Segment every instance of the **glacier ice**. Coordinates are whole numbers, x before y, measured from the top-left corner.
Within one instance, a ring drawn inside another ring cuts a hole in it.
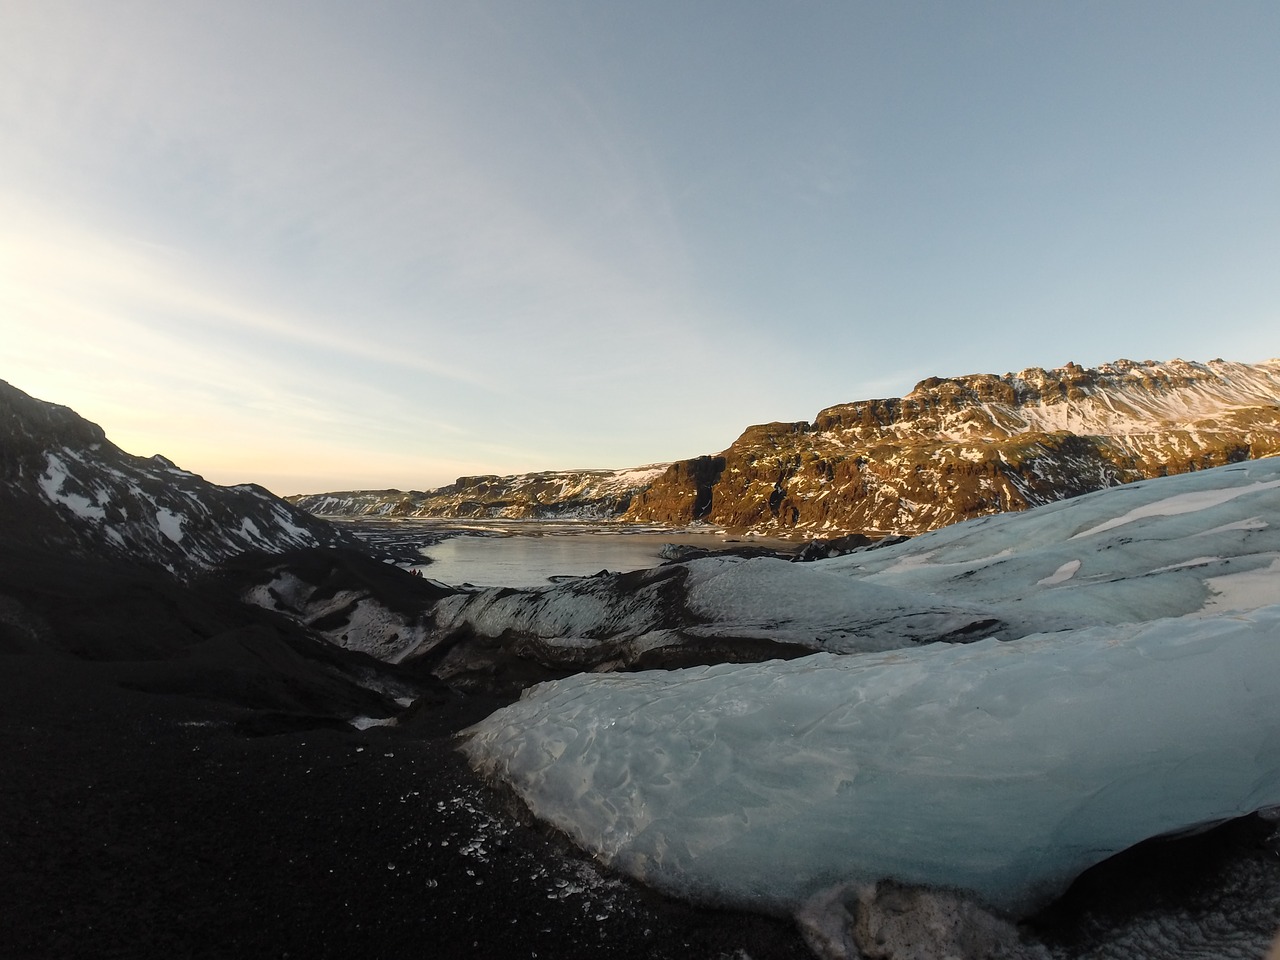
[[[477,767],[511,784],[537,814],[607,861],[644,881],[683,895],[766,909],[794,910],[827,887],[887,879],[970,890],[995,908],[1023,914],[1055,896],[1086,867],[1147,837],[1233,817],[1280,802],[1280,605],[1247,614],[1088,628],[1066,638],[1059,634],[852,656],[817,654],[797,660],[621,675],[579,675],[544,685],[470,729],[465,748]]]
[[[463,746],[476,768],[511,785],[532,810],[607,862],[652,885],[692,898],[813,916],[812,903],[846,903],[883,881],[950,889],[1011,915],[1024,915],[1060,893],[1085,868],[1144,839],[1215,822],[1280,802],[1280,458],[1125,486],[1019,514],[977,519],[893,546],[810,564],[712,559],[686,564],[686,602],[707,632],[829,636],[833,651],[869,637],[863,653],[621,675],[579,675],[536,687],[468,731]],[[914,630],[986,615],[1000,634],[965,645],[891,643],[907,636],[897,618],[917,618]]]
[[[1031,630],[1136,621],[1196,613],[1206,608],[1218,592],[1210,581],[1265,569],[1280,557],[1280,458],[1271,457],[1216,469],[1134,483],[1019,513],[986,517],[945,528],[895,546],[817,562],[816,566],[870,583],[934,597],[984,605],[992,613]],[[1251,591],[1237,601],[1244,609],[1280,600],[1279,585],[1269,592]],[[1207,560],[1202,566],[1180,566],[1197,557]],[[1068,563],[1074,568],[1070,577],[1064,576]]]

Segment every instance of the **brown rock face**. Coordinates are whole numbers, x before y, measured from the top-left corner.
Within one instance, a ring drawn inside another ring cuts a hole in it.
[[[709,516],[713,503],[714,491],[722,476],[726,462],[724,457],[704,456],[674,463],[648,488],[639,492],[630,510],[642,512],[652,520],[680,524],[704,520]],[[659,491],[651,501],[650,493],[653,489]]]
[[[821,411],[812,423],[775,423],[750,427],[722,454],[673,464],[631,503],[626,519],[681,524],[698,520],[776,534],[830,535],[852,532],[915,534],[984,514],[1023,509],[1121,483],[1280,453],[1280,359],[1260,364],[1120,361],[1088,370],[1072,363],[1054,370],[1033,368],[1013,374],[924,379],[905,397],[843,404]]]

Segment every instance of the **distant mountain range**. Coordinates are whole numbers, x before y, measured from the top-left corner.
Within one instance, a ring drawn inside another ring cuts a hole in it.
[[[721,453],[622,471],[591,470],[461,478],[451,485],[426,492],[370,491],[307,495],[288,498],[297,506],[321,517],[558,518],[613,519],[683,525],[698,521],[762,533],[827,537],[850,533],[917,534],[972,517],[1023,509],[1135,480],[1185,472],[1280,453],[1280,359],[1259,363],[1120,360],[1091,369],[1069,363],[1062,368],[925,379],[904,397],[843,403],[820,411],[813,421],[753,425]]]
[[[669,467],[668,463],[622,470],[565,470],[506,476],[489,475],[458,478],[453,484],[426,492],[393,490],[351,491],[293,496],[285,499],[310,513],[322,517],[448,518],[561,519],[610,520],[625,514],[636,494],[649,488]]]

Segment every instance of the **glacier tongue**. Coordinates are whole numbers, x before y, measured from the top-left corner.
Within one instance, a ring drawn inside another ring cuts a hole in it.
[[[477,767],[510,783],[534,811],[608,862],[672,893],[763,909],[793,911],[832,886],[894,880],[969,891],[998,909],[1021,915],[1049,900],[1087,867],[1150,836],[1229,818],[1280,802],[1280,604],[1244,614],[1090,628],[1071,633],[852,656],[818,654],[798,660],[629,675],[577,676],[544,685],[470,729],[465,749]]]
[[[1280,458],[1266,459],[1116,488],[1014,515],[981,518],[899,544],[808,564],[713,558],[682,564],[687,634],[786,638],[826,647],[802,659],[629,674],[584,674],[541,685],[467,731],[464,747],[476,769],[510,784],[534,812],[622,871],[679,896],[796,915],[814,947],[832,956],[860,957],[859,939],[873,926],[882,936],[935,934],[933,955],[990,955],[987,949],[951,947],[1017,935],[1001,916],[1024,917],[1060,894],[1085,869],[1138,843],[1280,804]],[[953,637],[962,626],[977,643],[912,645],[913,639]],[[595,616],[603,622],[617,612],[602,594]],[[899,924],[903,908],[921,915]]]

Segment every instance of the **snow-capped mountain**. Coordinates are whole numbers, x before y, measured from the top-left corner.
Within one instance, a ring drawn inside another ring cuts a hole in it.
[[[795,914],[820,956],[1051,956],[1023,943],[1008,921],[1045,904],[1085,868],[1144,839],[1280,806],[1280,458],[1272,457],[1114,488],[1019,513],[974,519],[901,543],[815,563],[710,558],[679,565],[680,602],[691,617],[683,631],[793,641],[806,636],[829,651],[798,659],[627,674],[582,674],[538,686],[470,730],[467,750],[477,768],[515,788],[532,810],[606,861],[673,894]],[[556,588],[440,602],[491,635],[539,629],[550,646],[612,645],[628,629],[637,645],[669,643],[668,625],[646,632],[652,611],[601,599],[585,606]],[[1261,955],[1272,930],[1233,935],[1231,956]],[[972,642],[919,644],[968,622]]]
[[[460,477],[454,484],[428,491],[356,491],[293,496],[289,501],[315,515],[337,517],[543,519],[613,519],[626,511],[635,495],[666,470],[666,464],[619,470],[570,470],[506,476]]]
[[[729,527],[822,536],[837,532],[917,534],[971,517],[1026,508],[1134,480],[1209,467],[1280,452],[1280,359],[1259,363],[1118,361],[1088,370],[1071,363],[1059,369],[925,379],[903,398],[841,404],[821,411],[812,422],[754,425],[722,453],[677,463],[634,499],[626,515],[630,519],[681,524],[699,519]]]
[[[100,428],[64,406],[37,400],[0,380],[0,513],[9,542],[158,565],[183,576],[252,550],[274,553],[299,547],[357,545],[347,535],[255,485],[217,486],[159,456],[144,458],[128,454],[110,442]]]

